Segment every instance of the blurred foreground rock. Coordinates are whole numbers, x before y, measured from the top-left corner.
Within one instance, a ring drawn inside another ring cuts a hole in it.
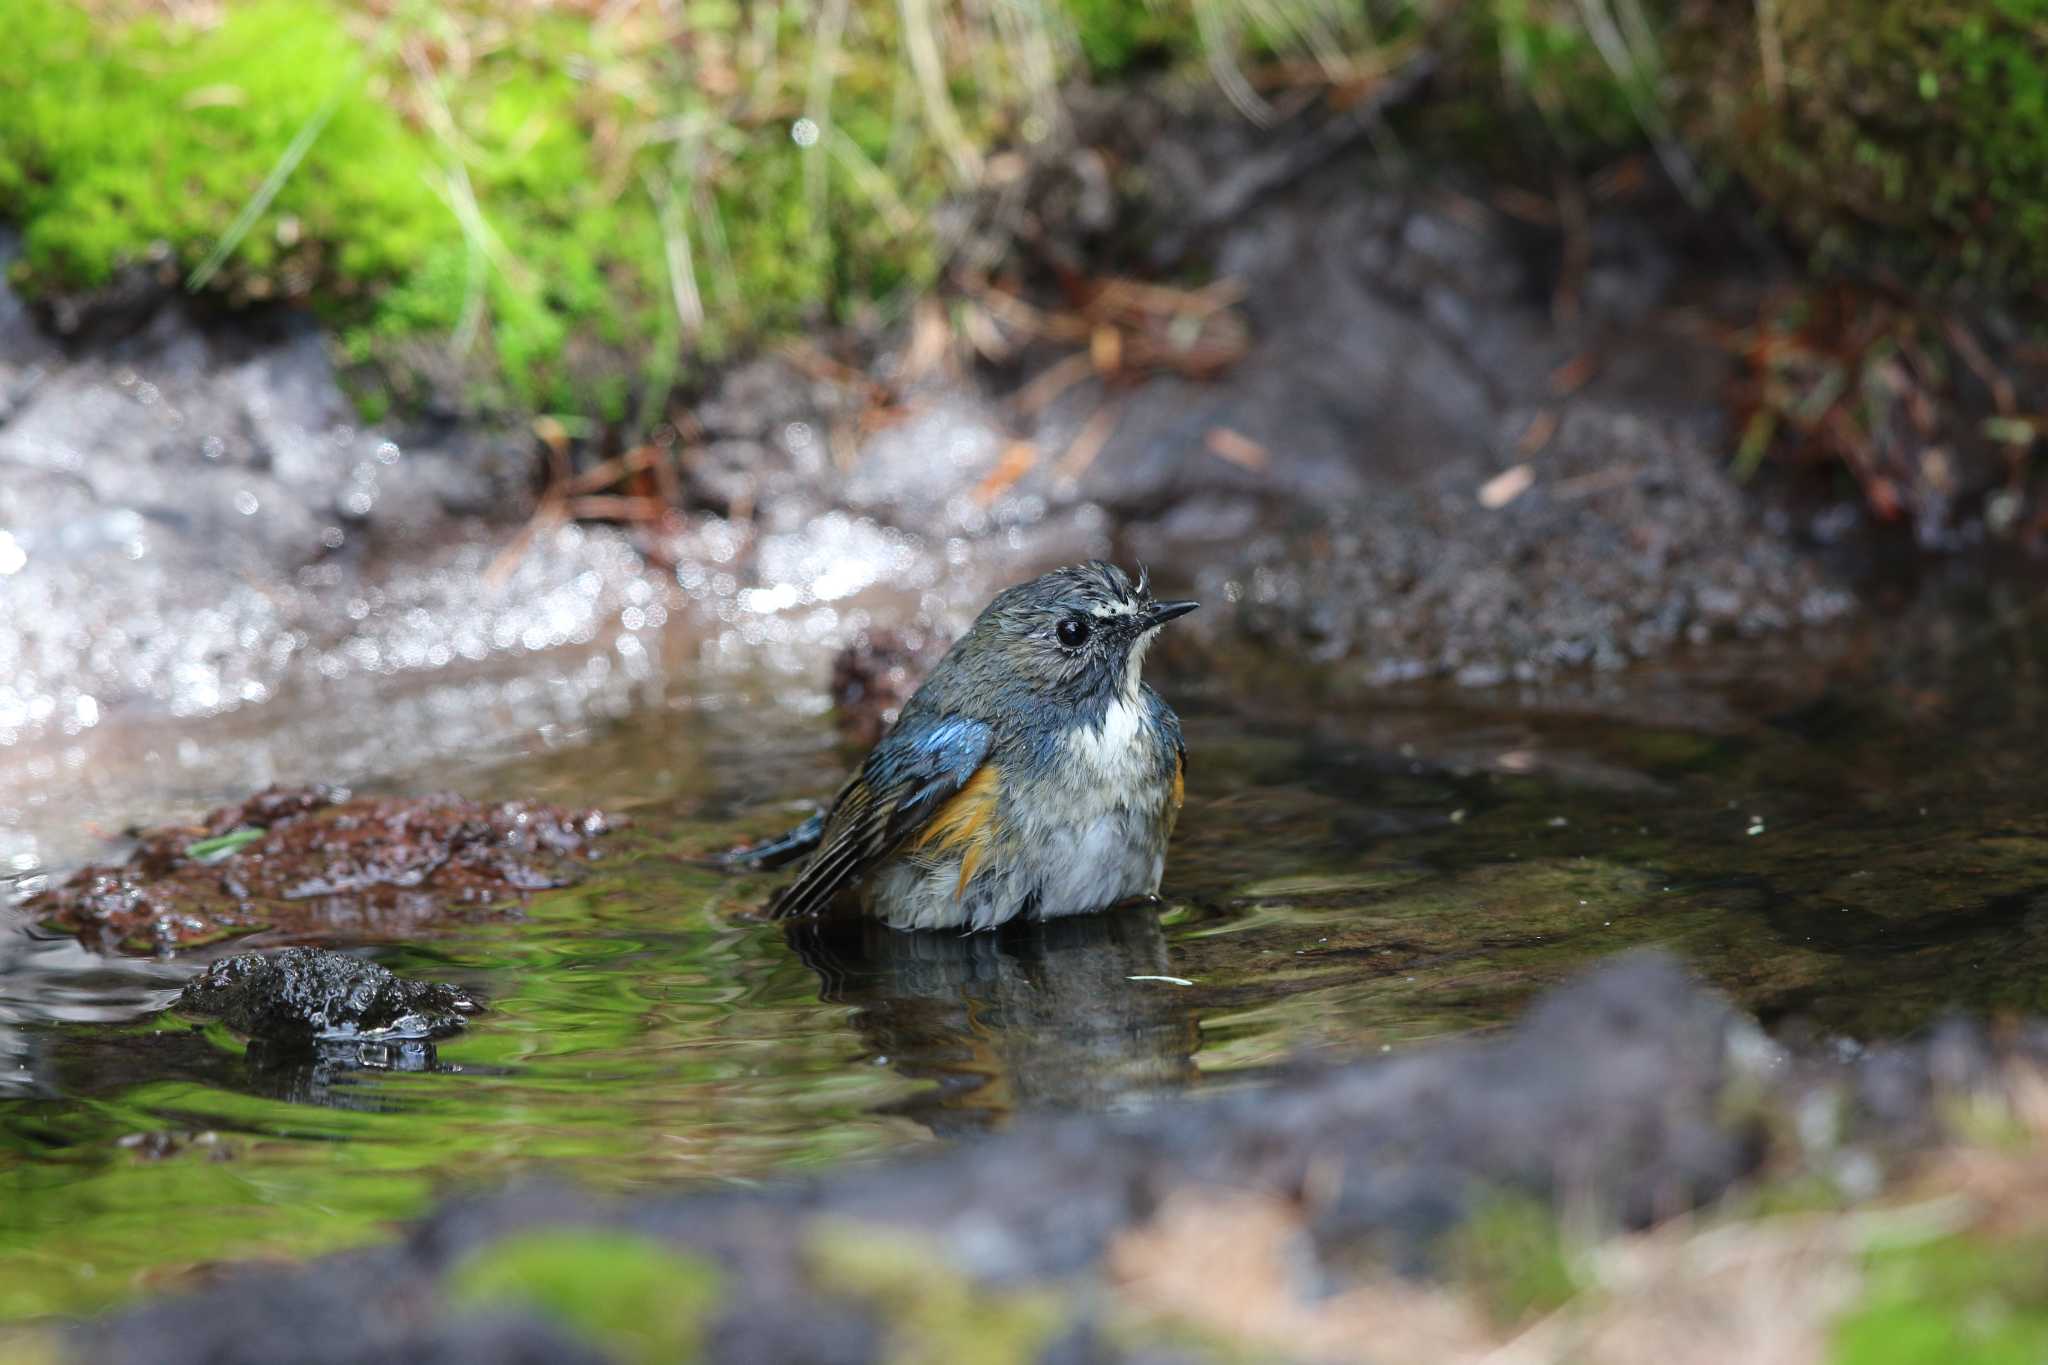
[[[470,1196],[446,1205],[394,1245],[326,1258],[302,1269],[250,1268],[208,1286],[73,1328],[64,1341],[70,1358],[116,1364],[501,1360],[514,1323],[573,1359],[658,1359],[804,1362],[930,1359],[1153,1361],[1220,1358],[1459,1359],[1484,1351],[1514,1327],[1431,1285],[1458,1283],[1475,1245],[1461,1229],[1489,1226],[1477,1253],[1499,1253],[1503,1209],[1569,1217],[1579,1236],[1608,1235],[1665,1221],[1760,1180],[1819,1181],[1842,1198],[1866,1198],[1945,1133],[1944,1116],[2024,1110],[2048,1034],[2030,1026],[1994,1045],[1978,1030],[1956,1025],[1920,1043],[1859,1052],[1788,1053],[1660,955],[1624,957],[1549,994],[1510,1033],[1363,1064],[1306,1066],[1269,1083],[1206,1101],[1168,1103],[1134,1116],[1042,1119],[920,1159],[764,1189],[642,1194],[624,1203],[549,1186]],[[1739,1351],[1752,1321],[1708,1312],[1701,1345]],[[597,1283],[611,1287],[599,1312],[588,1296]],[[1816,1279],[1816,1305],[1841,1302]],[[1705,1275],[1687,1293],[1712,1300]],[[1590,1346],[1583,1359],[1627,1359]]]

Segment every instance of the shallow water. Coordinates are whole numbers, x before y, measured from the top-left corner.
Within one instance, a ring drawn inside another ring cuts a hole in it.
[[[1671,945],[1769,1022],[1865,1040],[1915,1029],[1943,1009],[2048,1009],[2048,776],[2039,757],[2048,711],[2048,632],[2033,592],[2007,589],[1922,604],[1857,631],[1747,646],[1535,692],[1363,691],[1242,660],[1166,652],[1154,673],[1185,714],[1193,764],[1163,907],[982,936],[796,934],[749,917],[775,879],[716,875],[677,857],[772,831],[832,787],[844,761],[826,721],[776,679],[706,691],[685,678],[617,721],[538,737],[531,753],[485,766],[391,764],[382,785],[601,804],[635,819],[584,885],[536,898],[522,914],[367,950],[397,971],[463,983],[491,1009],[444,1044],[283,1060],[157,1013],[197,961],[110,960],[10,927],[0,932],[0,1317],[85,1309],[170,1283],[217,1259],[304,1255],[378,1237],[447,1188],[539,1171],[617,1188],[673,1179],[742,1180],[925,1144],[1043,1106],[1112,1107],[1252,1076],[1307,1048],[1366,1054],[1501,1023],[1535,990],[1594,957],[1640,943]]]

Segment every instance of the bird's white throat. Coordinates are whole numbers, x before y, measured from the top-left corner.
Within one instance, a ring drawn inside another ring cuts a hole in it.
[[[1146,741],[1145,729],[1149,708],[1141,691],[1141,670],[1144,655],[1156,633],[1156,627],[1139,638],[1130,650],[1122,687],[1112,699],[1097,724],[1076,726],[1067,739],[1072,758],[1096,784],[1109,793],[1139,790],[1153,778],[1153,755]]]

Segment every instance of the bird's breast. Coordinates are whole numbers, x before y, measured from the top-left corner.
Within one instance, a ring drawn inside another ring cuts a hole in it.
[[[1119,697],[1108,706],[1098,723],[1076,725],[1068,732],[1062,745],[1066,771],[1056,775],[1078,802],[1103,808],[1149,802],[1162,792],[1171,775],[1161,769],[1162,738],[1152,732],[1142,700]]]

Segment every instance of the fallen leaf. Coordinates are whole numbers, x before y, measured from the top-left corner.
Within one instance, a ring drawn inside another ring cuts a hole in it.
[[[1546,447],[1557,431],[1560,419],[1554,411],[1546,409],[1538,412],[1517,441],[1517,453],[1525,457],[1536,454]]]
[[[1533,467],[1525,462],[1513,466],[1490,479],[1478,489],[1477,500],[1486,510],[1497,510],[1506,506],[1522,495],[1534,484],[1536,477]]]
[[[1205,439],[1205,447],[1218,457],[1256,473],[1265,471],[1270,462],[1269,452],[1262,444],[1232,429],[1225,427],[1210,428]]]
[[[975,499],[978,505],[987,507],[1017,483],[1038,461],[1038,449],[1032,442],[1019,440],[1011,443],[1005,448],[996,464],[982,480],[976,490]]]

